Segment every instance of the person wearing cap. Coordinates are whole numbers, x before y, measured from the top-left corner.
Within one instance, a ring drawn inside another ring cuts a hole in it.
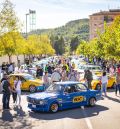
[[[57,82],[61,81],[61,75],[58,69],[56,68],[52,74],[51,76],[51,80],[52,84],[53,82]]]

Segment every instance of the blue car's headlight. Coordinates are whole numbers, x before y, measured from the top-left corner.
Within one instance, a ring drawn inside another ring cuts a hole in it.
[[[39,103],[41,105],[43,105],[47,103],[48,102],[44,100],[40,100]]]

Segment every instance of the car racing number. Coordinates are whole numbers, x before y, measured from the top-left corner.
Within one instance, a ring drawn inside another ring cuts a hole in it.
[[[78,96],[73,98],[73,103],[81,102],[85,99],[84,98],[83,96]]]

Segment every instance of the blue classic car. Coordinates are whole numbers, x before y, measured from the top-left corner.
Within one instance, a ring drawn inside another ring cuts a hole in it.
[[[74,108],[87,105],[92,106],[94,106],[97,100],[99,100],[101,97],[101,92],[96,90],[89,90],[86,86],[85,84],[78,82],[74,82],[69,81],[65,82],[57,82],[53,84],[44,92],[32,94],[31,93],[28,97],[27,95],[28,106],[32,111],[36,111],[51,112],[57,112],[58,110],[62,110],[70,108]]]

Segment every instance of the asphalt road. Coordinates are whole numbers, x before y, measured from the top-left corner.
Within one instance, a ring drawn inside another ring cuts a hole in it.
[[[54,114],[48,113],[35,113],[31,111],[27,108],[26,95],[28,94],[27,92],[23,92],[22,99],[22,108],[14,107],[12,103],[12,99],[11,97],[11,102],[10,107],[11,105],[12,110],[8,111],[3,111],[2,108],[2,96],[0,93],[0,129],[120,129],[120,96],[115,96],[115,93],[112,91],[114,90],[109,89],[108,93],[108,97],[103,97],[103,99],[99,101],[98,101],[96,106],[91,108],[92,107],[82,107],[75,109],[67,110],[63,111],[59,111],[59,112]]]

